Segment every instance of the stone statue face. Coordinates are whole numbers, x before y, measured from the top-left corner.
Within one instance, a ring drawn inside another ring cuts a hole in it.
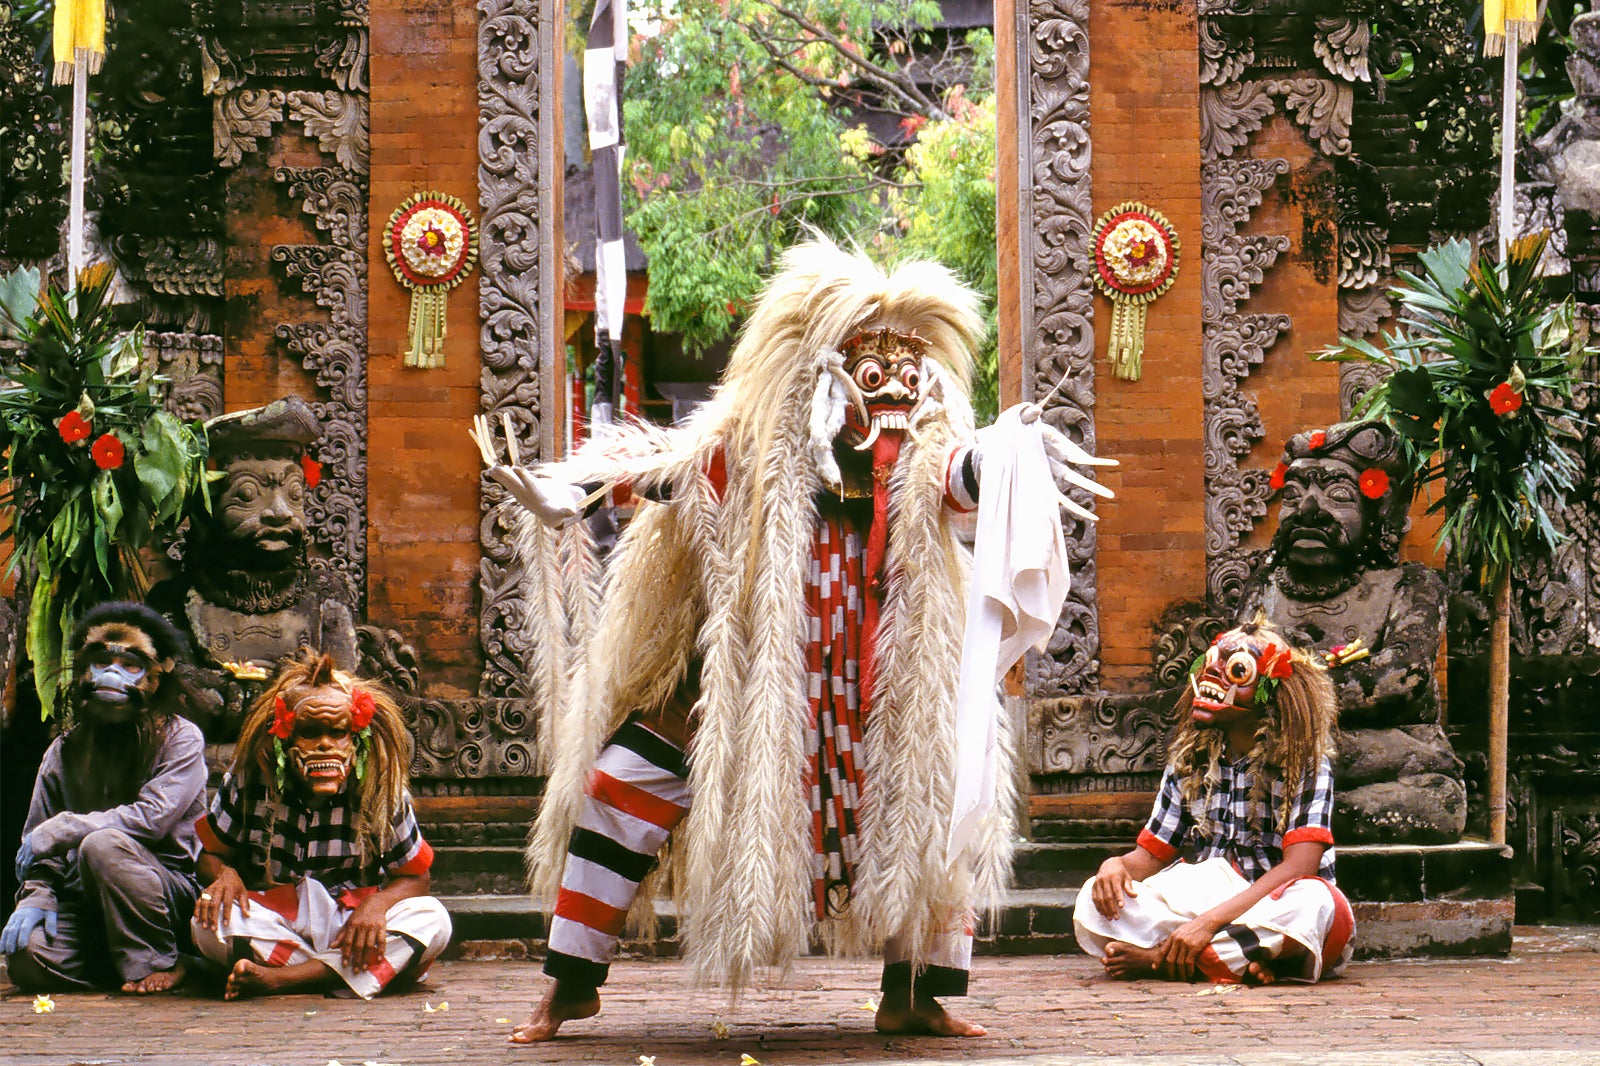
[[[1359,487],[1357,470],[1343,462],[1325,457],[1295,460],[1285,473],[1274,545],[1279,563],[1302,575],[1353,571],[1362,556],[1369,533],[1365,502]]]
[[[291,458],[240,458],[233,459],[226,467],[226,478],[216,503],[217,521],[224,538],[267,560],[279,560],[284,565],[299,555],[306,534],[304,509],[305,475],[299,463]]]

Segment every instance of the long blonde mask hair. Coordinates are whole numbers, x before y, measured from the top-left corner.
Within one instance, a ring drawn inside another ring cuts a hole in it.
[[[1271,812],[1276,824],[1285,824],[1302,784],[1316,774],[1323,758],[1332,758],[1337,745],[1337,701],[1325,667],[1314,655],[1292,645],[1266,623],[1258,620],[1238,628],[1243,632],[1290,647],[1291,675],[1278,681],[1271,699],[1265,704],[1247,761],[1255,770],[1251,796],[1251,820],[1256,821],[1265,812],[1273,777],[1285,783],[1276,811]],[[1192,716],[1193,691],[1187,688],[1178,705],[1178,723],[1169,744],[1169,756],[1182,792],[1202,831],[1209,831],[1207,805],[1199,801],[1220,783],[1220,761],[1225,757],[1226,741],[1221,730],[1197,725]]]

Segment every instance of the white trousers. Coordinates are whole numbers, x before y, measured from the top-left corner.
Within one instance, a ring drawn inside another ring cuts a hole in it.
[[[444,906],[434,897],[418,897],[402,900],[386,911],[387,935],[383,956],[375,963],[358,971],[345,966],[334,941],[354,912],[335,899],[321,883],[307,877],[294,886],[281,886],[267,893],[251,892],[248,917],[235,903],[221,919],[216,932],[191,922],[194,941],[203,956],[227,967],[241,954],[235,944],[244,940],[257,962],[267,966],[283,966],[315,959],[335,971],[352,991],[364,999],[372,998],[399,975],[419,976],[449,944],[452,926]]]
[[[1335,886],[1317,877],[1294,880],[1260,901],[1217,934],[1197,962],[1203,976],[1218,983],[1239,983],[1251,961],[1266,963],[1279,956],[1288,940],[1305,949],[1306,961],[1302,971],[1276,974],[1281,979],[1313,982],[1340,969],[1350,957],[1354,921],[1349,903]],[[1093,877],[1081,889],[1074,912],[1077,940],[1086,952],[1100,958],[1111,941],[1149,948],[1159,945],[1184,924],[1245,890],[1250,883],[1223,858],[1213,858],[1197,864],[1174,863],[1143,882],[1135,881],[1118,918],[1107,920],[1093,904]]]

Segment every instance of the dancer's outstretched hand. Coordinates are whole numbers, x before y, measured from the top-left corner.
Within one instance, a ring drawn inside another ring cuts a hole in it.
[[[551,528],[562,528],[581,517],[585,508],[586,496],[582,487],[536,475],[525,467],[497,464],[487,469],[488,476],[504,488],[525,508],[537,516],[544,525]]]

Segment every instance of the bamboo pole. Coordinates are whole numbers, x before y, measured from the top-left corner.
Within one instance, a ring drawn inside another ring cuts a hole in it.
[[[73,76],[73,100],[71,120],[70,188],[68,262],[69,272],[68,285],[69,291],[76,291],[79,272],[86,266],[85,236],[85,199],[86,171],[88,52],[82,48],[77,48]]]
[[[1489,779],[1488,783],[1489,837],[1493,844],[1506,844],[1507,769],[1509,718],[1510,616],[1510,569],[1500,579],[1495,589],[1490,650],[1490,714],[1487,746]]]
[[[1504,52],[1501,125],[1501,153],[1498,221],[1502,254],[1515,236],[1514,195],[1519,81],[1517,76],[1519,45],[1518,34],[1513,30],[1506,32]]]

